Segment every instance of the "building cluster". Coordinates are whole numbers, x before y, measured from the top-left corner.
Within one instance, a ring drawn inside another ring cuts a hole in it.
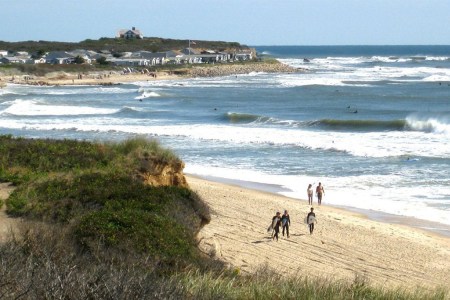
[[[70,51],[52,51],[45,53],[30,53],[22,51],[12,52],[5,50],[0,50],[0,64],[64,64],[81,63],[92,64],[100,61],[119,66],[153,66],[169,64],[189,64],[212,63],[222,63],[227,62],[252,60],[255,52],[249,49],[229,51],[200,50],[190,47],[180,50],[174,50],[162,52],[138,51],[134,52],[112,53],[106,50],[97,52],[89,50],[82,49]],[[142,33],[134,27],[130,30],[121,30],[116,34],[116,38],[132,39],[143,39]]]
[[[218,52],[211,50],[198,51],[192,48],[186,48],[180,51],[173,50],[164,52],[155,52],[146,51],[126,52],[120,53],[120,56],[114,55],[109,51],[103,51],[97,52],[89,50],[57,51],[53,51],[45,53],[41,56],[34,53],[30,53],[22,51],[12,53],[5,50],[0,50],[0,64],[62,64],[83,63],[92,64],[102,58],[106,62],[112,65],[123,66],[152,66],[168,64],[185,64],[214,63],[240,61],[252,60],[254,55],[251,50],[244,50],[233,52]]]

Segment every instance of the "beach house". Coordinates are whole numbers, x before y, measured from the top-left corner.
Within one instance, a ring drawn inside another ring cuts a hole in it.
[[[116,37],[116,38],[133,39],[143,39],[143,35],[140,30],[139,30],[134,27],[133,26],[131,30],[127,29],[122,29],[117,32]]]
[[[46,63],[51,64],[67,64],[71,63],[75,60],[75,56],[72,55],[67,52],[63,51],[51,51],[53,52],[49,52],[45,57]]]

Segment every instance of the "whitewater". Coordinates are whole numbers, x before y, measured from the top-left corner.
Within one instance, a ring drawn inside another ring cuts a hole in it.
[[[323,203],[374,213],[384,213],[450,225],[450,47],[434,46],[388,46],[364,47],[256,47],[260,53],[274,57],[284,63],[300,69],[299,73],[283,74],[253,73],[246,75],[219,77],[137,82],[105,87],[87,86],[62,86],[46,87],[10,85],[0,90],[0,134],[37,138],[69,138],[99,141],[118,141],[138,135],[156,139],[176,152],[186,164],[186,173],[257,187],[304,200],[308,184],[323,183],[326,193]]]

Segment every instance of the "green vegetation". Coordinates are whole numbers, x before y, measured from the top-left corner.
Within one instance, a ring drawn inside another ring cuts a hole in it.
[[[0,298],[58,299],[445,299],[449,295],[447,290],[425,291],[387,290],[373,287],[358,277],[352,282],[337,282],[299,277],[284,278],[265,268],[251,275],[244,275],[200,254],[195,239],[198,230],[210,219],[208,208],[190,189],[181,187],[154,187],[143,184],[136,175],[144,170],[143,161],[151,161],[156,164],[175,165],[182,163],[178,157],[154,141],[138,138],[115,144],[104,144],[66,140],[33,140],[0,135],[0,181],[12,181],[17,187],[7,200],[7,212],[13,216],[21,216],[24,220],[18,228],[19,233],[0,245]]]
[[[65,140],[39,140],[15,139],[9,136],[1,136],[0,141],[0,180],[11,181],[19,185],[7,201],[7,212],[14,216],[21,216],[29,219],[70,225],[79,247],[89,248],[100,243],[105,247],[113,246],[119,249],[130,249],[139,253],[157,256],[160,261],[181,262],[196,259],[194,235],[200,227],[200,223],[209,221],[208,212],[194,193],[183,187],[154,187],[146,185],[136,178],[135,174],[140,168],[140,160],[150,157],[159,164],[179,164],[179,160],[173,153],[160,147],[157,143],[139,139],[130,140],[124,143],[107,145]]]
[[[54,72],[79,73],[85,73],[103,71],[120,71],[124,68],[102,63],[89,65],[90,64],[60,64],[56,65],[48,64],[8,64],[0,65],[0,72],[7,74],[10,73],[14,74],[20,72],[26,74],[33,74],[37,76],[44,76],[49,73]]]
[[[51,51],[68,51],[82,49],[97,51],[107,50],[113,52],[130,52],[142,50],[157,52],[187,48],[189,44],[187,40],[168,39],[153,37],[147,37],[143,39],[130,39],[108,38],[101,38],[97,40],[88,39],[77,43],[49,41],[33,41],[11,42],[0,41],[0,49],[5,49],[11,51],[26,51],[30,53],[39,53]],[[249,48],[236,42],[212,41],[196,41],[195,48],[206,48],[220,51],[231,48]]]

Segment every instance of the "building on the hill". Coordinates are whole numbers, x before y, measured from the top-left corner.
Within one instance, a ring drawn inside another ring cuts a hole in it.
[[[133,26],[131,30],[127,29],[122,29],[117,32],[116,36],[117,38],[132,39],[143,39],[143,35],[140,30],[139,30],[134,27]]]

